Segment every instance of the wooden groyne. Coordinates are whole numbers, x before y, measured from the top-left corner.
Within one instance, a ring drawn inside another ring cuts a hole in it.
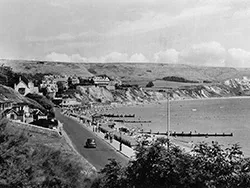
[[[173,132],[169,134],[171,135],[169,136],[185,137],[226,137],[231,136],[229,137],[233,136],[233,133],[200,133],[184,132]],[[140,133],[148,134],[163,135],[167,135],[167,133],[165,133],[155,132],[153,133],[149,131],[147,132],[137,132]]]
[[[172,136],[187,137],[224,137],[233,136],[233,133],[190,133],[192,132],[188,133],[183,133],[185,132],[178,133],[174,132],[169,134]]]
[[[135,114],[101,114],[101,116],[115,118],[134,118],[135,116]]]
[[[114,120],[114,122],[118,122],[127,123],[150,123],[153,121],[148,121],[136,120],[132,121],[126,120],[115,119],[117,120]]]

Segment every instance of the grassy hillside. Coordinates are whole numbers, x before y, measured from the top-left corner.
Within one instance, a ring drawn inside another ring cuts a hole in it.
[[[29,73],[35,74],[36,73],[50,73],[61,74],[74,75],[74,74],[82,76],[91,76],[92,74],[85,68],[84,64],[74,63],[67,63],[51,62],[47,62],[41,63],[36,61],[16,60],[0,60],[0,64],[4,64],[3,63],[8,66],[12,67],[14,72]]]
[[[0,136],[1,140],[0,145],[0,187],[75,187],[90,187],[92,180],[95,176],[96,172],[93,166],[81,156],[75,152],[71,146],[69,145],[64,137],[56,136],[50,136],[45,133],[37,132],[34,128],[34,131],[24,128],[27,125],[22,125],[19,123],[0,119]]]
[[[221,81],[226,79],[239,77],[246,76],[250,76],[250,68],[241,69],[220,67],[207,67],[187,65],[175,64],[167,64],[145,63],[74,63],[52,62],[43,62],[20,60],[0,60],[0,63],[12,67],[14,72],[37,73],[51,73],[72,75],[74,74],[87,77],[92,75],[101,74],[106,74],[110,76],[118,77],[125,81],[154,80],[158,78],[162,78],[168,76],[176,76],[183,77],[190,80],[200,80]]]

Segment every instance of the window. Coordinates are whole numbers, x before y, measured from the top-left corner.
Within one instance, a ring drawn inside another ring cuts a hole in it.
[[[25,88],[19,88],[18,91],[21,95],[24,95],[25,93]]]
[[[15,118],[15,114],[12,113],[10,116],[11,117],[9,118],[14,120]]]

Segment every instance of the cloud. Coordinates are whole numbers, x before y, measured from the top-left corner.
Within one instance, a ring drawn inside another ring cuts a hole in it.
[[[70,41],[75,39],[77,37],[75,36],[74,36],[68,33],[62,33],[56,36],[47,36],[49,37],[41,36],[29,36],[25,38],[27,40],[25,41],[32,42],[44,42],[59,41]]]
[[[214,42],[210,42],[197,44],[192,45],[191,48],[184,50],[180,53],[180,58],[182,63],[195,64],[195,65],[212,66],[225,66],[225,61],[226,51],[225,49],[220,43],[216,42],[212,41]]]
[[[71,40],[75,39],[76,38],[72,35],[68,33],[63,33],[55,37],[54,38],[58,40],[68,40],[66,41]]]
[[[124,53],[116,52],[112,52],[104,56],[96,57],[91,57],[87,58],[83,57],[79,54],[75,54],[69,55],[61,53],[52,52],[52,53],[46,55],[45,59],[49,61],[71,62],[99,62],[103,63],[122,62],[148,62],[148,60],[144,55],[140,53],[136,53],[134,54],[129,58],[128,54]]]
[[[105,62],[124,62],[128,61],[128,54],[124,53],[114,52],[112,52],[107,55],[103,57],[101,57],[101,61],[102,60]]]
[[[136,53],[131,56],[129,61],[132,62],[149,62],[149,61],[143,54],[139,53],[140,54]]]
[[[100,62],[148,62],[147,58],[144,55],[140,53],[136,53],[134,54],[129,58],[128,54],[126,53],[114,52],[112,52],[110,53],[105,56],[98,58],[95,59],[99,59]]]
[[[201,4],[197,6],[183,10],[177,14],[173,15],[170,14],[165,12],[161,12],[153,11],[151,10],[146,12],[142,12],[140,18],[135,20],[129,21],[128,20],[122,21],[118,21],[116,26],[110,34],[111,35],[120,35],[132,33],[144,33],[155,30],[162,29],[167,27],[171,27],[179,25],[183,25],[183,22],[187,22],[189,21],[193,22],[194,18],[198,18],[200,19],[202,18],[211,16],[221,14],[231,9],[230,8],[229,6],[219,6],[215,3],[216,4]]]
[[[52,61],[67,62],[87,62],[87,59],[78,54],[73,54],[70,56],[66,54],[56,53],[57,52],[53,52],[51,53],[47,55],[46,55],[45,59],[48,61]]]
[[[225,65],[225,61],[226,51],[223,46],[219,43],[214,41],[210,42],[206,42],[197,44],[194,44],[188,48],[179,52],[175,49],[168,49],[165,51],[160,51],[154,54],[154,62],[161,63],[167,63],[190,64],[208,66],[223,66]]]
[[[227,66],[240,67],[250,67],[250,52],[248,51],[246,51],[242,49],[236,48],[238,49],[234,48],[232,48],[228,50],[228,56],[229,54],[227,61]]]
[[[154,54],[154,62],[161,63],[177,63],[179,59],[179,52],[174,49],[168,49],[165,51],[161,51]]]
[[[250,52],[239,48],[232,48],[227,50],[218,42],[213,41],[211,42],[206,42],[198,44],[194,44],[185,50],[179,51],[175,49],[168,49],[164,51],[161,51],[154,53],[153,62],[160,63],[185,64],[190,64],[195,65],[204,66],[225,67],[223,66],[232,67],[250,67]],[[45,59],[49,61],[72,62],[106,63],[125,62],[129,63],[142,62],[151,62],[141,53],[135,53],[130,56],[126,53],[112,52],[106,55],[98,57],[91,57],[87,58],[83,57],[79,54],[75,54],[69,55],[62,53],[53,52],[47,55],[46,55]]]

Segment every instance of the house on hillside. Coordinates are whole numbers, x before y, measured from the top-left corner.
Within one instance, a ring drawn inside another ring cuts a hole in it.
[[[75,75],[72,77],[71,78],[72,85],[75,85],[80,83],[80,82],[79,78]]]
[[[46,95],[50,98],[54,99],[56,95],[56,94],[58,91],[58,89],[57,84],[52,84],[54,85],[50,85],[46,87],[47,93]]]
[[[100,86],[105,86],[109,85],[109,84],[111,80],[107,75],[97,75],[99,76],[95,76],[91,78],[94,84]]]
[[[33,111],[38,111],[37,117],[42,119],[43,118],[48,118],[42,112],[38,112],[41,111],[36,109],[35,110],[30,107],[29,106],[27,103],[20,102],[16,102],[9,100],[5,100],[0,96],[0,117],[6,117],[6,118],[22,122],[24,122],[28,123],[33,121]]]
[[[9,119],[22,122],[25,122],[25,118],[24,113],[20,112],[22,111],[17,112],[16,110],[12,109],[7,109],[3,112],[3,116]]]
[[[10,108],[5,109],[2,113],[4,118],[5,117],[14,120],[15,120],[23,122],[27,122],[33,121],[33,117],[32,117],[30,112],[31,110],[28,104],[22,103],[13,103]]]
[[[14,83],[14,90],[18,91],[20,94],[24,96],[28,94],[29,93],[39,93],[38,88],[39,87],[35,87],[33,82],[29,81],[28,79],[23,76],[19,76],[19,79],[15,81],[17,82]]]
[[[35,109],[32,113],[33,117],[33,121],[36,121],[42,119],[47,119],[47,115],[46,115],[41,111],[39,109]]]
[[[4,101],[5,100],[0,100],[0,112],[6,110],[7,109],[11,109],[13,105],[13,101],[8,100]]]
[[[13,106],[13,101],[0,99],[0,117],[4,117],[3,111],[4,112],[6,110],[11,109]]]
[[[19,116],[19,120],[22,120],[20,121],[28,123],[34,120],[33,119],[31,112],[33,110],[30,108],[28,104],[24,103],[17,103],[13,104],[13,105],[12,109],[19,114],[20,118]],[[22,119],[21,117],[22,115]]]
[[[40,85],[40,90],[45,91],[46,95],[50,97],[51,98],[55,98],[55,96],[58,91],[58,86],[56,80],[53,79],[55,78],[51,75],[47,75],[43,81],[42,79],[42,83]]]

